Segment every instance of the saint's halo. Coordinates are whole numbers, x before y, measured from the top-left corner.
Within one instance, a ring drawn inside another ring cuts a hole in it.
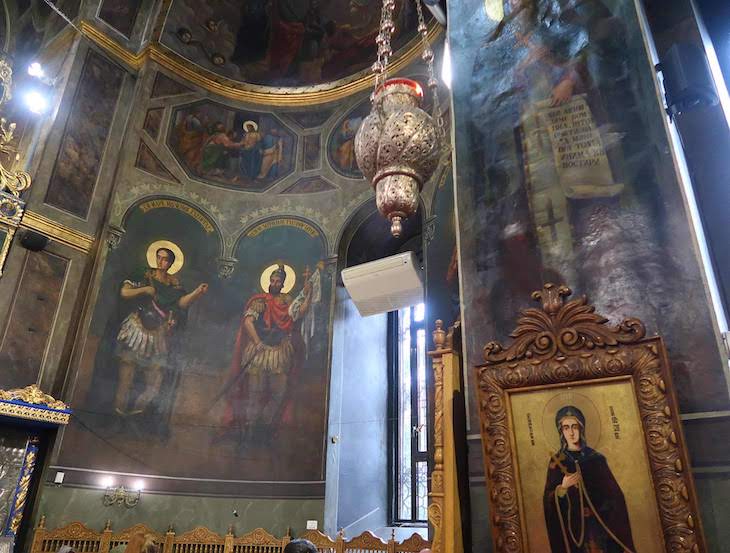
[[[594,449],[599,448],[601,436],[601,421],[597,407],[591,399],[583,394],[569,389],[556,394],[546,403],[543,411],[542,422],[545,441],[549,450],[553,453],[559,449],[560,439],[555,422],[555,416],[560,409],[566,406],[573,406],[580,410],[585,418],[585,436],[587,445]]]
[[[289,293],[294,287],[296,280],[296,274],[293,268],[287,264],[283,264],[286,276],[284,284],[281,293]],[[278,268],[279,264],[275,263],[267,267],[261,274],[260,283],[264,292],[269,292],[269,287],[271,274]]]
[[[170,275],[177,273],[182,267],[184,263],[184,254],[178,245],[168,240],[157,240],[149,245],[146,256],[148,264],[152,269],[157,268],[157,251],[162,248],[168,249],[174,253],[175,260],[167,271]]]

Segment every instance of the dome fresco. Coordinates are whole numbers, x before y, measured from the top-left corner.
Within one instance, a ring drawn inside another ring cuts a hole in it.
[[[376,0],[253,0],[246,2],[223,0],[213,3],[202,3],[195,0],[173,0],[168,11],[160,38],[161,44],[187,60],[222,77],[243,83],[275,87],[306,87],[352,79],[368,71],[375,57],[375,38],[378,32],[381,3]],[[401,2],[396,9],[396,30],[393,36],[393,49],[396,53],[417,36],[417,16],[413,2]]]

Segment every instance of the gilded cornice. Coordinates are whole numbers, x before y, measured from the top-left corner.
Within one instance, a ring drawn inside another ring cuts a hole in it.
[[[322,104],[338,100],[374,86],[373,76],[368,72],[356,79],[348,78],[316,86],[291,88],[255,85],[239,82],[219,76],[189,61],[156,42],[148,45],[138,54],[133,54],[86,20],[80,23],[81,32],[86,37],[113,57],[133,69],[138,71],[149,59],[186,80],[217,95],[237,101],[274,106],[296,106]],[[406,67],[416,59],[421,51],[420,39],[416,38],[410,43],[405,52],[390,64],[389,71],[394,74]],[[433,43],[442,33],[442,29],[435,21],[429,29],[428,40]]]
[[[50,238],[60,243],[73,248],[83,253],[89,253],[94,245],[95,237],[83,233],[68,227],[30,210],[26,210],[19,226],[32,230]]]
[[[41,391],[34,383],[24,388],[9,390],[0,390],[0,416],[10,417],[42,422],[65,425],[69,422],[71,411],[65,403]]]

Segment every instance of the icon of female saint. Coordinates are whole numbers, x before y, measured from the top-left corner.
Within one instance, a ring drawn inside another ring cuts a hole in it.
[[[635,549],[624,495],[608,465],[606,457],[586,444],[586,420],[582,411],[570,404],[559,409],[555,418],[556,429],[560,437],[560,450],[550,457],[543,500],[545,518],[552,553],[635,553]]]

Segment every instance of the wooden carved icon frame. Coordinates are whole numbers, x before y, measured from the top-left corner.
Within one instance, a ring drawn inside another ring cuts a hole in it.
[[[656,547],[660,551],[698,553],[706,551],[694,486],[682,433],[676,398],[673,390],[667,353],[660,336],[645,338],[645,327],[638,319],[629,319],[614,327],[582,298],[566,301],[571,292],[568,287],[546,284],[541,291],[533,293],[533,299],[541,302],[543,307],[524,310],[512,335],[513,341],[507,348],[493,341],[484,347],[485,364],[476,368],[482,441],[493,537],[497,552],[526,553],[548,553],[533,547],[534,529],[530,526],[529,536],[520,477],[517,443],[511,404],[514,394],[554,388],[589,386],[595,389],[618,382],[630,382],[638,413],[639,431],[647,463],[651,493],[645,493],[644,500],[653,498],[658,517]]]

